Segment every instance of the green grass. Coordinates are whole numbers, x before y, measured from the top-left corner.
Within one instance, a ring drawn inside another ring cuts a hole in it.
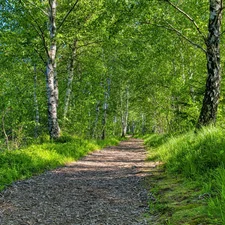
[[[66,136],[62,136],[54,143],[49,142],[47,143],[32,145],[26,148],[15,150],[6,150],[0,153],[0,191],[9,185],[18,180],[25,179],[37,174],[43,173],[44,171],[56,168],[78,159],[83,156],[90,152],[95,150],[100,149],[106,146],[115,145],[119,143],[118,139],[113,138],[104,140],[105,141],[97,140],[84,140],[76,137]]]
[[[225,131],[218,128],[209,127],[197,132],[190,132],[174,137],[167,135],[148,135],[144,137],[145,143],[149,150],[149,155],[148,160],[158,160],[163,162],[166,173],[171,175],[167,177],[168,180],[170,176],[176,176],[178,180],[181,179],[185,179],[185,183],[181,186],[188,191],[190,185],[199,190],[197,195],[204,196],[204,202],[199,201],[197,205],[183,202],[182,204],[178,204],[178,208],[171,214],[170,219],[171,221],[165,224],[200,224],[201,221],[204,224],[225,224],[225,142]],[[176,202],[175,198],[163,195],[162,198],[168,200],[171,210],[171,205],[173,201]],[[162,182],[158,182],[158,189],[165,189],[164,184]],[[176,188],[175,193],[179,192],[181,185]],[[208,222],[205,221],[206,217],[205,212],[207,212]],[[198,212],[196,217],[194,212]],[[184,217],[188,214],[188,218]],[[189,191],[190,197],[192,195]],[[190,198],[187,199],[191,202]],[[185,222],[186,219],[189,223]],[[173,190],[169,192],[173,193]],[[182,217],[184,218],[182,222]]]
[[[148,178],[148,186],[150,186],[150,192],[153,197],[154,201],[152,201],[152,196],[149,202],[150,212],[150,216],[154,216],[154,224],[157,225],[168,224],[172,225],[187,224],[197,225],[202,224],[209,225],[216,224],[214,220],[208,216],[207,206],[206,199],[200,198],[202,191],[194,184],[196,183],[188,182],[180,176],[168,174],[164,172],[157,172],[157,168],[151,177]]]

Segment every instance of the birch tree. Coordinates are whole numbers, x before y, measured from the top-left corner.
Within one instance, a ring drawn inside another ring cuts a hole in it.
[[[184,35],[180,30],[176,28],[167,22],[167,26],[161,26],[176,33],[181,37],[194,46],[198,48],[204,52],[206,56],[207,72],[207,77],[203,101],[199,118],[197,124],[197,128],[211,124],[215,124],[216,120],[218,104],[219,104],[220,90],[221,73],[220,56],[220,48],[221,28],[223,5],[222,0],[209,0],[209,11],[208,30],[208,34],[206,38],[200,27],[194,19],[190,15],[175,4],[169,0],[163,0],[170,5],[177,11],[190,21],[197,32],[199,36],[204,42],[205,46],[203,46],[190,39],[189,37]]]
[[[205,92],[201,111],[198,122],[198,127],[207,125],[211,124],[215,124],[216,120],[218,104],[219,104],[220,91],[221,75],[220,52],[221,25],[222,20],[222,16],[223,4],[222,0],[209,0],[210,5],[209,9],[210,11],[209,15],[208,30],[208,37],[204,40],[207,48],[206,52],[207,64],[208,77],[207,78]]]
[[[121,117],[122,131],[122,135],[120,136],[124,137],[126,136],[128,127],[128,123],[129,107],[129,93],[128,86],[127,86],[124,94],[122,91],[121,96]]]
[[[70,97],[72,90],[72,84],[74,76],[74,70],[76,57],[77,47],[77,40],[75,39],[72,46],[71,51],[71,56],[69,64],[68,75],[67,85],[66,94],[65,98],[64,103],[63,118],[65,119],[67,115],[69,104]]]
[[[58,86],[56,68],[56,50],[57,46],[56,41],[56,15],[57,1],[55,0],[50,0],[49,3],[49,23],[50,45],[47,60],[46,82],[47,87],[48,105],[48,111],[49,127],[50,137],[54,139],[59,137],[60,135],[60,130],[58,122],[57,112],[58,102]]]
[[[40,120],[39,109],[38,101],[37,96],[37,69],[35,64],[34,67],[34,100],[35,116],[35,124],[34,135],[36,139],[38,137],[39,129]]]

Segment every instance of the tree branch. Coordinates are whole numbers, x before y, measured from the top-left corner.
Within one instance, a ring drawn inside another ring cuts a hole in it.
[[[182,32],[173,27],[171,24],[167,23],[167,24],[169,27],[163,25],[155,24],[147,22],[144,23],[146,24],[150,24],[154,26],[166,29],[170,31],[172,31],[176,33],[187,41],[194,46],[200,49],[205,53],[206,53],[206,50],[201,46],[190,39],[183,34],[182,33]]]
[[[44,15],[48,16],[48,13],[40,7],[38,7],[35,3],[28,0],[27,1],[28,3],[33,6],[37,8],[42,12],[43,12]]]
[[[46,64],[46,60],[44,60],[44,59],[40,53],[35,47],[34,50],[38,55],[43,62],[45,66]]]
[[[77,48],[77,49],[87,46],[91,45],[96,44],[102,43],[104,41],[93,41],[95,42],[90,42],[82,45],[78,47]]]
[[[30,23],[32,27],[36,30],[37,34],[41,37],[43,44],[45,50],[47,55],[49,54],[48,51],[48,50],[45,38],[44,33],[40,25],[39,24],[34,18],[31,14],[29,10],[24,6],[24,2],[21,0],[20,1],[20,2],[24,8],[28,13],[29,17],[30,17],[32,22],[32,19],[36,25],[36,26],[31,22]]]
[[[168,28],[167,26],[167,29],[170,30],[175,32],[187,41],[194,46],[195,46],[200,49],[205,53],[206,53],[206,51],[203,47],[198,44],[194,42],[190,39],[184,35],[183,36],[182,32],[173,27],[172,25],[168,23],[169,29]]]
[[[171,0],[163,0],[165,1],[171,5],[171,6],[182,14],[189,20],[193,23],[198,32],[203,39],[206,44],[206,38],[202,32],[201,31],[199,27],[195,21],[192,17],[177,6],[171,2],[169,1]]]
[[[76,1],[69,11],[67,13],[61,22],[58,27],[58,31],[60,29],[66,20],[67,18],[70,14],[77,4],[79,0],[76,0]]]

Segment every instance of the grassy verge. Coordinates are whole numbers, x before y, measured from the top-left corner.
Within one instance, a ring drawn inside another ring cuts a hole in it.
[[[208,224],[225,224],[225,147],[224,130],[216,128],[206,128],[197,133],[191,132],[178,136],[174,137],[166,135],[148,135],[144,137],[145,143],[149,150],[149,160],[159,160],[164,163],[163,168],[158,168],[149,179],[149,184],[151,188],[150,192],[156,200],[150,202],[151,213],[157,217],[158,224]]]
[[[106,146],[115,145],[120,142],[115,138],[98,141],[96,140],[85,140],[75,137],[61,137],[57,142],[53,143],[45,143],[37,145],[32,145],[26,148],[17,150],[6,151],[0,152],[0,191],[4,189],[7,186],[18,180],[29,178],[33,175],[39,174],[47,170],[53,169],[57,167],[65,165],[65,164],[76,160],[85,155],[89,152],[102,148]]]

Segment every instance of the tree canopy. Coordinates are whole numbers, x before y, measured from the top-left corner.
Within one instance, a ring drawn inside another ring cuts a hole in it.
[[[178,132],[217,123],[221,127],[224,123],[224,86],[221,80],[224,55],[224,38],[221,26],[224,22],[222,1],[172,0],[137,1],[131,0],[91,0],[50,0],[10,0],[6,1],[0,0],[0,73],[1,97],[0,110],[2,125],[1,138],[7,140],[14,140],[18,146],[26,139],[41,136],[48,133],[52,139],[59,137],[61,133],[71,133],[90,138],[103,138],[107,136],[151,132]]]

